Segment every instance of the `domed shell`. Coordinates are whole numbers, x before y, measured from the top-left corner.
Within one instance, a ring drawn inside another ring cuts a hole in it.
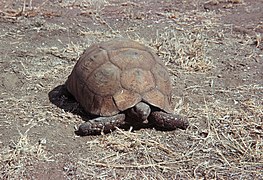
[[[143,101],[151,105],[159,108],[167,112],[171,112],[170,108],[172,87],[168,71],[159,58],[148,48],[135,41],[124,39],[115,39],[110,41],[104,42],[90,46],[81,56],[67,80],[66,85],[68,90],[82,106],[89,113],[102,116],[111,116],[132,107],[141,101]]]

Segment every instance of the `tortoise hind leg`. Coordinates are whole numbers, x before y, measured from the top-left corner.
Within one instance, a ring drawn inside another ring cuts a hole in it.
[[[92,135],[98,135],[102,133],[100,132],[107,133],[108,133],[116,129],[116,127],[118,127],[124,124],[125,122],[125,114],[116,114],[118,115],[107,117],[99,117],[88,121],[80,125],[78,130],[75,132],[76,134],[81,136]]]
[[[188,127],[189,123],[187,119],[178,115],[173,114],[169,114],[165,112],[159,111],[155,111],[151,113],[149,117],[149,121],[155,125],[155,126],[160,128],[162,129],[169,130],[173,130],[177,128],[184,129],[184,130]]]

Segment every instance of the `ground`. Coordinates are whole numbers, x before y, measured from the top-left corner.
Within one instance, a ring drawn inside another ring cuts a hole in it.
[[[132,0],[128,1],[114,0],[77,0],[73,1],[61,0],[18,0],[14,1],[4,0],[0,2],[0,104],[0,179],[7,179],[263,179],[263,157],[263,85],[263,2],[259,0],[186,0],[182,1]],[[117,37],[130,38],[148,46],[159,55],[168,68],[173,82],[173,111],[189,118],[190,125],[187,130],[159,131],[149,128],[130,131],[119,129],[107,135],[79,137],[74,132],[75,128],[84,121],[78,113],[72,113],[81,108],[77,102],[70,101],[64,96],[58,96],[59,89],[66,80],[81,53],[91,44],[111,39]],[[62,105],[68,104],[68,109]],[[59,101],[54,103],[54,98]]]

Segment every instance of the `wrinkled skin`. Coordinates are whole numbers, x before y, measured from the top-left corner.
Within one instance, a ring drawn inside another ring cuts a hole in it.
[[[130,109],[123,113],[118,114],[113,116],[105,117],[99,117],[91,120],[80,125],[79,129],[76,132],[77,135],[85,136],[86,135],[95,135],[103,133],[108,133],[116,129],[116,127],[120,127],[130,121],[136,122],[138,124],[142,123],[143,124],[153,124],[155,127],[166,130],[173,130],[178,128],[182,129],[186,129],[188,126],[188,120],[178,115],[170,114],[160,110],[152,110],[150,106],[144,102],[140,102]]]

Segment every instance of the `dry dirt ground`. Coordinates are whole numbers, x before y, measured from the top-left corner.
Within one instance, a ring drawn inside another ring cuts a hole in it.
[[[0,5],[0,104],[0,179],[263,179],[263,173],[263,111],[263,4],[262,0],[183,0],[159,0],[131,0],[127,1],[115,0],[1,0]],[[174,111],[188,117],[190,124],[188,130],[162,131],[147,128],[131,131],[117,130],[107,135],[80,137],[74,134],[75,127],[84,122],[80,115],[74,111],[81,110],[77,103],[58,93],[77,60],[85,48],[94,43],[108,40],[115,37],[124,37],[138,41],[152,48],[163,60],[169,69],[173,84],[173,99]]]

